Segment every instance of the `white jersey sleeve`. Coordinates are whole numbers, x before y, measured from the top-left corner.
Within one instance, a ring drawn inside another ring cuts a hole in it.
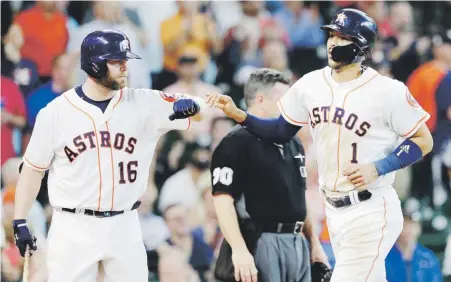
[[[293,85],[290,88],[278,102],[277,104],[280,111],[285,120],[294,125],[301,126],[308,124],[309,118],[309,113],[305,103],[305,78],[301,78]]]
[[[50,165],[55,153],[54,148],[54,112],[49,105],[39,111],[36,120],[30,140],[23,158],[25,164],[36,170],[40,171],[44,171],[48,169]]]
[[[411,94],[407,87],[404,85],[399,91],[395,91],[392,95],[392,103],[388,108],[390,109],[388,113],[388,123],[391,129],[402,138],[408,138],[412,136],[421,126],[424,123],[431,117],[417,102]]]
[[[173,113],[173,103],[179,99],[184,98],[193,98],[186,94],[170,94],[159,91],[155,91],[157,94],[155,99],[156,103],[155,108],[158,113],[158,117],[156,120],[156,125],[158,130],[163,133],[167,132],[171,130],[188,130],[191,122],[189,118],[183,119],[169,120],[169,116]]]

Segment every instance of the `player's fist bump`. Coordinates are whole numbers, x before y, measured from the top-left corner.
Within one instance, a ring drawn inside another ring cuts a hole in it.
[[[343,175],[346,176],[349,181],[353,184],[355,188],[363,188],[374,181],[378,178],[378,174],[376,169],[373,164],[352,164],[352,163],[345,167],[343,171]]]
[[[25,257],[25,253],[28,245],[29,248],[30,254],[30,256],[32,255],[32,251],[36,251],[37,249],[36,241],[36,237],[33,236],[27,225],[27,223],[25,219],[18,219],[13,221],[13,225],[14,235],[16,245],[19,249],[21,256]]]
[[[192,99],[179,99],[173,103],[173,111],[174,111],[169,117],[170,120],[181,119],[187,118],[195,115],[199,113],[200,109],[200,107],[198,103]]]

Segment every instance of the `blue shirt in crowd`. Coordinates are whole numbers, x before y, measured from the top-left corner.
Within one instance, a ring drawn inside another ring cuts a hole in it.
[[[43,108],[54,99],[58,97],[61,93],[54,92],[52,89],[52,80],[42,85],[38,88],[29,94],[29,95],[26,99],[27,114],[28,124],[33,129],[39,111]]]
[[[325,33],[320,28],[323,24],[323,20],[320,15],[315,20],[310,10],[304,8],[299,17],[296,16],[291,10],[285,7],[275,14],[275,19],[284,27],[288,34],[290,39],[290,44],[292,47],[311,48],[315,48],[325,43]]]
[[[386,277],[388,282],[442,282],[443,278],[441,272],[440,263],[438,259],[432,251],[417,243],[411,261],[404,261],[400,249],[395,245],[390,251],[385,261],[386,269]]]

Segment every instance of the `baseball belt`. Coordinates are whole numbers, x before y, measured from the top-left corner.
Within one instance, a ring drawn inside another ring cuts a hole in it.
[[[353,191],[349,192],[349,196],[346,196],[338,198],[333,198],[325,196],[327,202],[333,206],[337,208],[339,208],[349,206],[353,204],[356,204],[360,202],[365,201],[371,198],[372,197],[372,193],[367,190],[363,190],[365,191],[356,192],[358,191]]]
[[[140,206],[141,202],[137,201],[132,207],[133,208],[125,210],[117,211],[96,211],[88,209],[70,208],[54,208],[59,211],[63,211],[73,213],[80,213],[91,216],[100,217],[110,217],[122,214],[127,211],[135,210],[136,209]]]

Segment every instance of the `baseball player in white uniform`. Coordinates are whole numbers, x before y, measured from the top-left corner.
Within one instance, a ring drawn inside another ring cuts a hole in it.
[[[430,117],[417,103],[403,83],[381,75],[371,68],[362,66],[362,62],[370,56],[372,46],[377,35],[377,24],[365,13],[350,8],[338,11],[330,24],[322,27],[329,35],[327,43],[329,66],[312,72],[299,79],[280,100],[278,104],[281,115],[278,119],[260,119],[238,109],[229,97],[217,94],[209,95],[206,103],[221,109],[259,138],[269,141],[292,136],[303,126],[309,126],[316,150],[319,174],[319,186],[325,200],[327,221],[336,262],[331,282],[385,282],[385,258],[402,230],[403,220],[399,199],[393,187],[395,171],[413,164],[431,151],[433,140],[424,122]]]
[[[36,241],[27,225],[26,218],[40,187],[41,179],[45,171],[49,171],[48,186],[50,203],[54,211],[48,237],[47,264],[49,282],[94,282],[99,275],[106,281],[131,281],[148,282],[147,259],[136,209],[139,205],[138,199],[143,195],[147,186],[150,166],[158,138],[170,130],[187,130],[190,125],[190,117],[198,121],[200,108],[199,103],[185,95],[169,95],[155,90],[127,88],[127,60],[141,58],[131,52],[129,40],[125,34],[111,29],[89,33],[81,44],[81,67],[90,76],[85,83],[62,94],[39,112],[34,130],[23,158],[23,164],[16,192],[14,228],[16,243],[23,257],[28,247],[32,252],[37,249]]]

